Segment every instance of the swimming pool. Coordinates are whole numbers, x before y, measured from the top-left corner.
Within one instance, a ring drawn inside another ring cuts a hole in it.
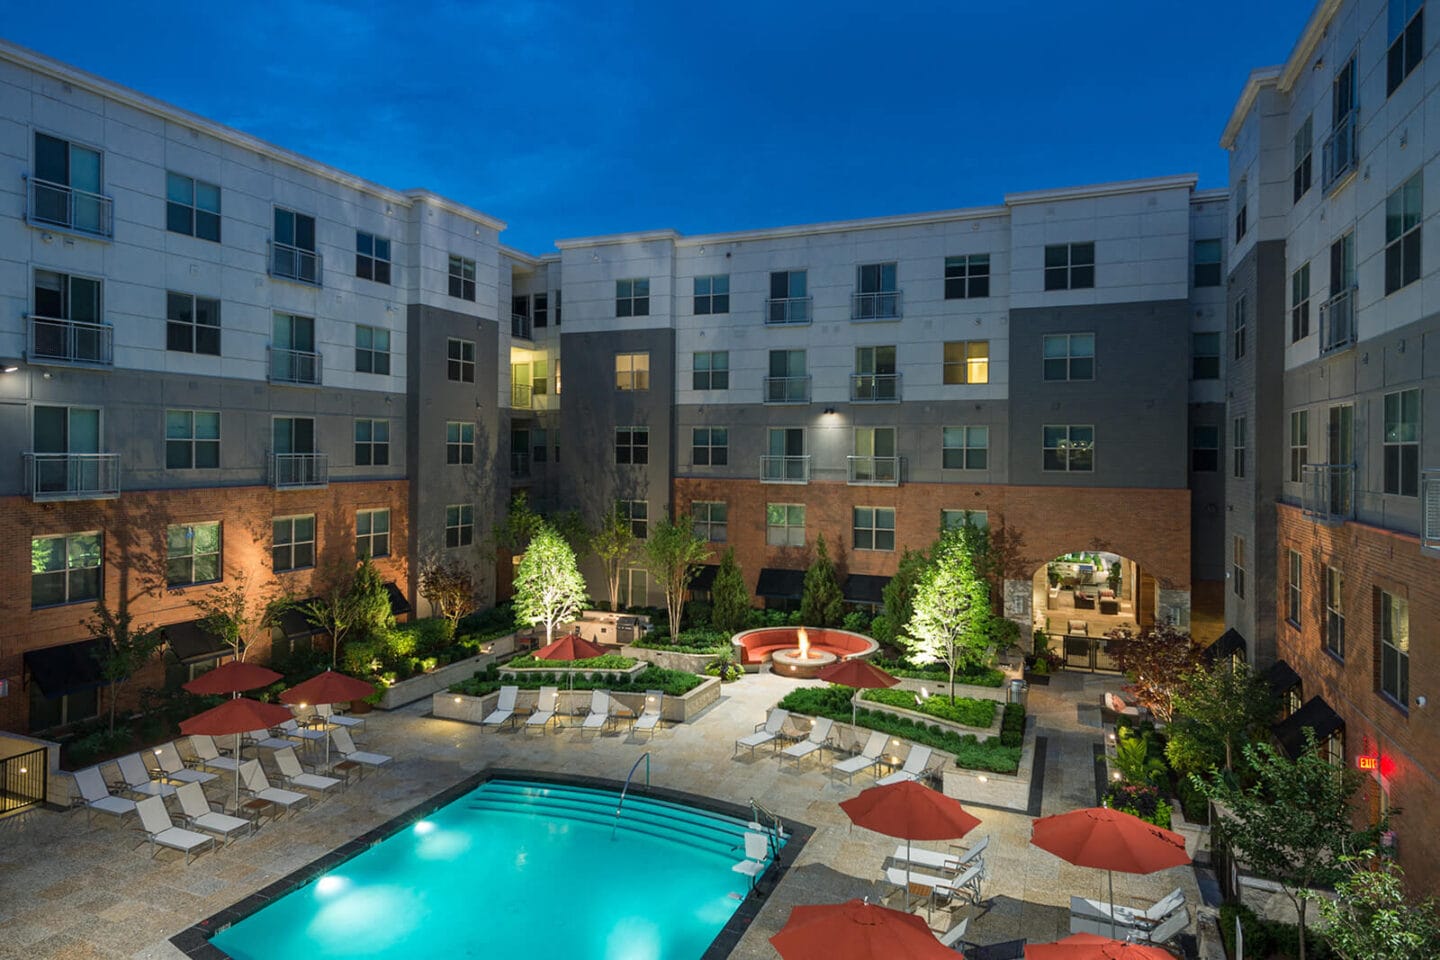
[[[454,957],[593,958],[597,960],[699,960],[748,894],[749,880],[730,868],[744,857],[745,820],[631,792],[616,818],[616,792],[583,786],[512,780],[490,780],[215,935],[211,943],[238,960],[323,960],[347,956],[388,960],[428,955]]]

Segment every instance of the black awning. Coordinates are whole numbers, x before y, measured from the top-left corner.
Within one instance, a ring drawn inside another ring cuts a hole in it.
[[[181,664],[189,664],[212,659],[219,655],[233,653],[232,648],[227,642],[204,627],[199,619],[170,625],[162,628],[171,651]]]
[[[689,585],[690,591],[708,591],[712,588],[718,569],[718,565],[701,565]]]
[[[761,568],[756,589],[756,596],[777,599],[800,599],[802,596],[805,571],[777,568]]]
[[[1272,727],[1272,731],[1286,753],[1292,759],[1299,756],[1305,745],[1303,730],[1307,727],[1313,729],[1316,742],[1321,743],[1345,726],[1344,721],[1323,698],[1317,696],[1312,698],[1293,714]]]
[[[308,621],[306,613],[301,608],[315,602],[316,598],[308,598],[286,608],[279,616],[275,623],[284,638],[291,639],[307,637],[321,631]]]
[[[1301,677],[1282,659],[1275,662],[1266,672],[1264,676],[1271,688],[1273,694],[1278,697],[1293,689],[1301,684]]]
[[[392,614],[397,616],[410,613],[412,609],[411,605],[395,582],[391,581],[384,584],[385,588],[390,600]]]
[[[103,686],[99,657],[105,652],[107,642],[98,638],[24,652],[22,664],[47,698],[56,698],[66,694]]]
[[[1243,636],[1238,630],[1231,628],[1226,631],[1214,642],[1202,650],[1202,656],[1207,663],[1212,665],[1238,654],[1241,659],[1246,659],[1247,645]]]
[[[889,582],[890,578],[871,575],[851,574],[846,579],[843,589],[843,598],[850,602],[879,605],[883,602],[883,589]]]

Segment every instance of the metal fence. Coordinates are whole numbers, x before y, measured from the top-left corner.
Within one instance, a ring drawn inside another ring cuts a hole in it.
[[[0,759],[0,817],[47,803],[48,763],[47,748],[41,747],[18,755]]]

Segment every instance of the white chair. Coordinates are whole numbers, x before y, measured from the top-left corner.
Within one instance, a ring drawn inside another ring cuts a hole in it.
[[[311,727],[301,726],[298,719],[293,718],[280,724],[277,730],[282,737],[312,746],[327,739],[327,727]]]
[[[880,762],[881,756],[889,738],[887,734],[879,731],[872,731],[864,747],[857,756],[836,762],[832,767],[834,772],[846,774],[848,783],[853,783],[853,775],[857,772],[872,768]]]
[[[750,882],[752,889],[758,877],[766,868],[769,855],[769,843],[765,834],[747,831],[744,837],[745,859],[732,866],[732,871],[744,874],[750,878]]]
[[[664,693],[659,690],[647,690],[643,710],[632,726],[632,731],[646,731],[653,739],[653,733],[661,723]]]
[[[334,709],[332,704],[316,704],[315,713],[330,725],[337,725],[349,728],[354,734],[358,734],[365,726],[366,722],[365,718],[339,714]]]
[[[123,820],[125,816],[136,812],[136,804],[133,800],[112,796],[98,766],[77,771],[73,774],[81,799],[87,810],[87,825],[93,821],[93,812],[97,810]]]
[[[150,796],[136,803],[142,827],[150,842],[152,859],[158,852],[158,847],[167,847],[184,853],[187,865],[192,854],[206,847],[215,847],[215,837],[174,826],[161,796]]]
[[[593,690],[589,711],[584,718],[580,726],[582,736],[586,730],[598,731],[613,723],[612,709],[613,701],[607,691]]]
[[[782,762],[786,759],[793,759],[798,769],[804,758],[818,751],[823,755],[824,748],[831,745],[830,739],[834,721],[829,718],[813,718],[809,733],[805,739],[788,746],[781,752]]]
[[[919,745],[912,745],[901,769],[879,779],[877,785],[888,785],[906,781],[921,780],[924,775],[933,751],[929,746]]]
[[[244,742],[252,744],[259,749],[278,750],[293,746],[294,742],[284,737],[273,735],[271,731],[266,729],[260,729],[245,733],[242,738]]]
[[[185,766],[174,743],[170,742],[154,748],[153,753],[165,778],[178,784],[192,783],[203,784],[217,779],[217,775],[203,771],[190,769]]]
[[[770,711],[765,721],[756,725],[755,730],[752,734],[739,738],[735,742],[734,755],[738,755],[738,750],[742,745],[748,748],[752,757],[756,747],[768,743],[777,746],[785,724],[788,720],[790,714],[786,710],[775,708]]]
[[[232,772],[238,771],[240,762],[237,758],[227,757],[220,754],[212,737],[205,735],[191,735],[190,740],[191,748],[197,758],[197,762],[205,768]]]
[[[176,790],[183,815],[190,826],[214,835],[228,842],[233,835],[245,830],[253,831],[258,827],[254,821],[214,811],[201,786],[197,783],[184,783]]]
[[[345,782],[340,779],[306,772],[292,747],[275,752],[274,756],[281,779],[287,786],[316,791],[323,796],[335,789],[342,787]]]
[[[1128,932],[1127,939],[1134,941],[1160,945],[1167,943],[1188,927],[1190,920],[1188,908],[1182,905],[1157,923],[1154,927]]]
[[[163,781],[152,779],[139,753],[121,756],[116,762],[122,778],[126,784],[126,789],[133,793],[148,797],[166,797],[175,795],[175,787]]]
[[[335,728],[330,731],[333,745],[340,754],[343,760],[360,764],[362,769],[366,767],[373,767],[378,768],[388,764],[393,760],[390,756],[369,752],[357,750],[347,729],[342,728]]]
[[[288,811],[293,807],[298,807],[312,799],[306,794],[271,786],[259,760],[250,760],[241,765],[240,774],[242,788],[255,799],[268,801]]]
[[[958,945],[964,936],[968,928],[969,916],[963,918],[954,926],[943,935],[939,937],[941,945],[948,948],[954,948],[958,949]]]
[[[482,726],[499,726],[514,719],[518,693],[518,686],[501,686],[496,709],[482,719]]]
[[[556,712],[558,700],[558,687],[548,686],[542,686],[539,691],[536,709],[526,719],[526,729],[539,728],[543,734],[547,725],[553,722],[558,723]]]
[[[896,867],[885,868],[886,879],[896,887],[906,890],[921,887],[928,892],[931,908],[940,900],[949,900],[957,898],[963,893],[968,893],[972,901],[979,901],[983,864],[976,863],[957,876],[943,877],[911,871]]]
[[[1146,909],[1140,909],[1072,895],[1071,900],[1071,915],[1102,921],[1108,924],[1112,915],[1119,926],[1143,927],[1154,925],[1185,905],[1185,895],[1183,889],[1177,888]]]

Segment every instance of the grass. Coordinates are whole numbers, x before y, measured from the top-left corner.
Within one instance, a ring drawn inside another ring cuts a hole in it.
[[[573,689],[580,690],[603,689],[618,692],[641,692],[656,688],[671,696],[680,696],[700,685],[706,678],[682,671],[674,671],[652,666],[630,679],[628,674],[620,673],[610,674],[602,672],[588,677],[574,676]],[[505,685],[517,686],[523,689],[535,689],[547,685],[565,684],[568,679],[564,672],[557,674],[538,670],[528,671],[513,679],[500,680],[497,667],[489,670],[477,672],[475,676],[450,687],[450,692],[470,696],[483,696]]]
[[[875,689],[862,692],[862,699],[886,705],[919,712],[944,720],[970,727],[989,728],[994,721],[997,705],[997,701],[958,697],[952,702],[947,696],[934,695],[917,704],[918,697],[913,691],[898,689]]]

